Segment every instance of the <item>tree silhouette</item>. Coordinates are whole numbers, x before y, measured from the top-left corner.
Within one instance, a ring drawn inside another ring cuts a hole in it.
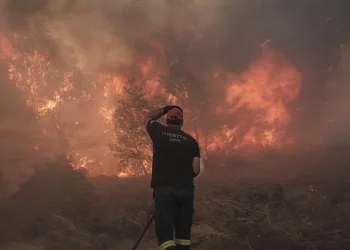
[[[129,80],[124,87],[124,97],[119,102],[119,104],[114,114],[114,125],[116,140],[114,143],[110,144],[110,148],[114,151],[114,155],[119,161],[118,172],[125,172],[134,175],[148,175],[151,168],[152,150],[152,144],[145,129],[144,118],[144,112],[166,104],[165,98],[160,97],[156,97],[151,101],[144,98],[145,84],[141,81]]]

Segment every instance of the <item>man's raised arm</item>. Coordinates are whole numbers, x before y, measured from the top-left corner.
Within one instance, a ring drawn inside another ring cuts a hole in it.
[[[174,105],[169,105],[171,106],[167,106],[160,108],[152,110],[146,113],[145,118],[145,125],[147,125],[149,121],[154,120],[156,120],[160,118],[164,115],[170,110],[174,108],[179,108],[178,106]]]

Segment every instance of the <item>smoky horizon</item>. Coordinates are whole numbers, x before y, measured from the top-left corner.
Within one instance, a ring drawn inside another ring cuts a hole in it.
[[[272,150],[278,152],[301,151],[349,144],[350,140],[347,130],[350,120],[348,112],[350,69],[349,3],[345,1],[284,1],[270,0],[262,1],[224,0],[216,1],[202,0],[182,1],[80,0],[53,0],[9,1],[1,0],[0,4],[1,12],[0,27],[1,133],[4,165],[17,165],[14,169],[1,169],[9,179],[27,176],[36,162],[63,154],[72,160],[74,166],[87,169],[91,175],[119,175],[144,174],[150,171],[151,148],[141,121],[143,110],[176,103],[184,108],[184,129],[199,141],[204,156],[217,154],[229,156]]]

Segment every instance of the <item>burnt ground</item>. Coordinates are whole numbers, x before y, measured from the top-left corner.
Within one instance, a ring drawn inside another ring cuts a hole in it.
[[[207,162],[206,174],[197,180],[193,241],[194,249],[267,249],[271,250],[308,249],[350,249],[350,193],[348,147],[339,147],[322,151],[284,155],[272,153],[253,158],[236,158],[231,159],[220,157]],[[0,249],[26,250],[43,249],[53,250],[64,249],[69,250],[84,249],[130,249],[134,241],[138,238],[152,211],[152,197],[148,178],[136,178],[122,179],[115,177],[103,177],[89,178],[82,172],[72,170],[67,162],[63,160],[47,164],[46,168],[24,183],[16,193],[1,200],[0,205],[0,245]],[[153,224],[138,249],[157,249]]]

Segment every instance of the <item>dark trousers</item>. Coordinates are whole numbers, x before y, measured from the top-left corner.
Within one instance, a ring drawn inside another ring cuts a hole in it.
[[[163,188],[156,188],[153,193],[155,205],[155,227],[159,245],[161,250],[186,250],[190,249],[191,231],[194,209],[193,210],[194,198],[194,188],[185,188],[165,187]],[[175,229],[175,238],[174,240],[173,233]]]

